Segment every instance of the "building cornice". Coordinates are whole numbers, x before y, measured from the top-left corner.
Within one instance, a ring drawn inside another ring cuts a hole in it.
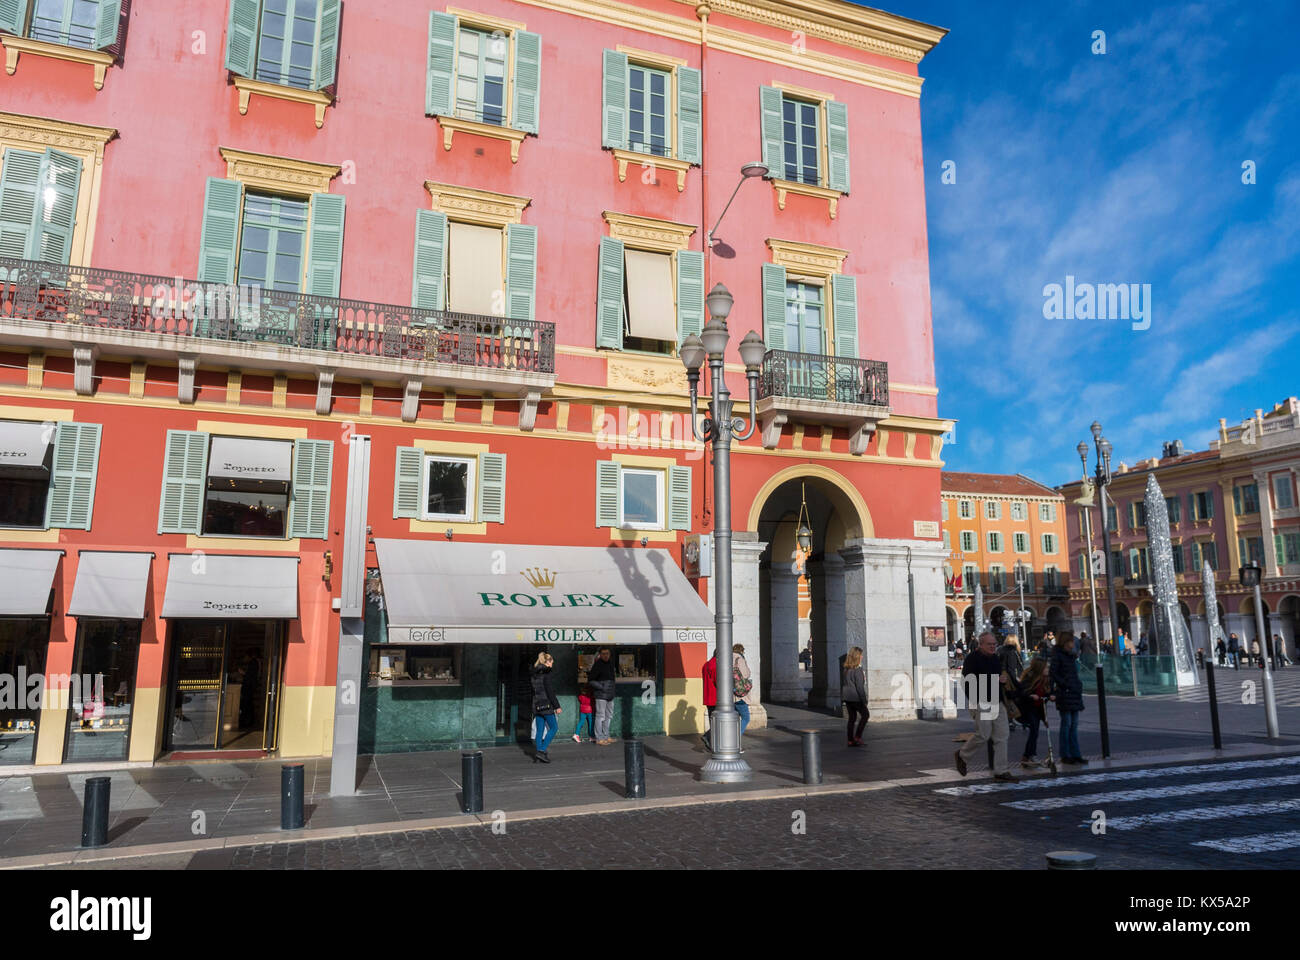
[[[328,193],[330,181],[340,173],[341,166],[333,164],[323,164],[301,160],[246,152],[223,147],[220,150],[221,158],[227,162],[227,178],[242,182],[246,186],[270,190],[289,190],[296,193]]]

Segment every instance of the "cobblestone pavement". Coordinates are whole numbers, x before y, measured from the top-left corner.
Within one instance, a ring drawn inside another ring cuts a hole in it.
[[[500,868],[699,869],[961,868],[1042,869],[1048,850],[1077,849],[1096,854],[1103,869],[1158,868],[1293,868],[1300,859],[1300,756],[1077,773],[1010,784],[972,782],[797,799],[749,801],[504,823],[504,833],[494,833],[490,825],[312,842],[277,844],[198,853],[189,861],[188,869],[489,869]],[[1108,819],[1105,834],[1095,835],[1089,826],[1097,810]]]

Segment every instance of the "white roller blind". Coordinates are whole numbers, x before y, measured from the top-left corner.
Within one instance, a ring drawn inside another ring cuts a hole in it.
[[[503,233],[500,229],[452,222],[449,226],[449,309],[458,312],[486,315],[504,315]]]
[[[627,249],[625,253],[626,278],[629,312],[629,336],[676,342],[677,336],[670,255]]]

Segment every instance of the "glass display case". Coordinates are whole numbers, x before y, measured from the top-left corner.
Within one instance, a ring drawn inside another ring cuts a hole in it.
[[[616,671],[616,683],[638,683],[646,679],[658,680],[658,660],[660,647],[652,644],[642,646],[630,647],[611,646],[611,659]],[[597,657],[600,648],[581,648],[577,654],[578,684],[586,684],[588,670]]]
[[[462,646],[456,645],[448,646],[375,644],[370,646],[368,683],[370,687],[391,686],[459,686],[461,682]]]

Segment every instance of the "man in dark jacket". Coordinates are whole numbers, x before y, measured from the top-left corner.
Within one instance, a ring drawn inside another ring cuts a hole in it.
[[[1061,762],[1067,764],[1086,765],[1088,761],[1082,757],[1078,740],[1078,715],[1084,708],[1082,681],[1079,672],[1073,637],[1067,637],[1054,651],[1050,669],[1052,698],[1056,703],[1060,716],[1060,744]]]
[[[593,693],[593,705],[595,713],[594,734],[598,745],[610,745],[615,740],[609,735],[616,689],[616,671],[612,661],[610,648],[606,647],[600,649],[597,659],[592,664],[588,671],[588,681]]]
[[[993,746],[993,768],[996,780],[1015,782],[1019,779],[1010,773],[1007,760],[1007,744],[1009,736],[1008,715],[1003,705],[1004,693],[1000,678],[1003,671],[1002,661],[997,652],[997,640],[990,631],[980,635],[978,648],[969,653],[963,665],[962,674],[966,700],[975,724],[975,733],[954,755],[956,768],[963,777],[967,772],[967,762],[990,742]]]

